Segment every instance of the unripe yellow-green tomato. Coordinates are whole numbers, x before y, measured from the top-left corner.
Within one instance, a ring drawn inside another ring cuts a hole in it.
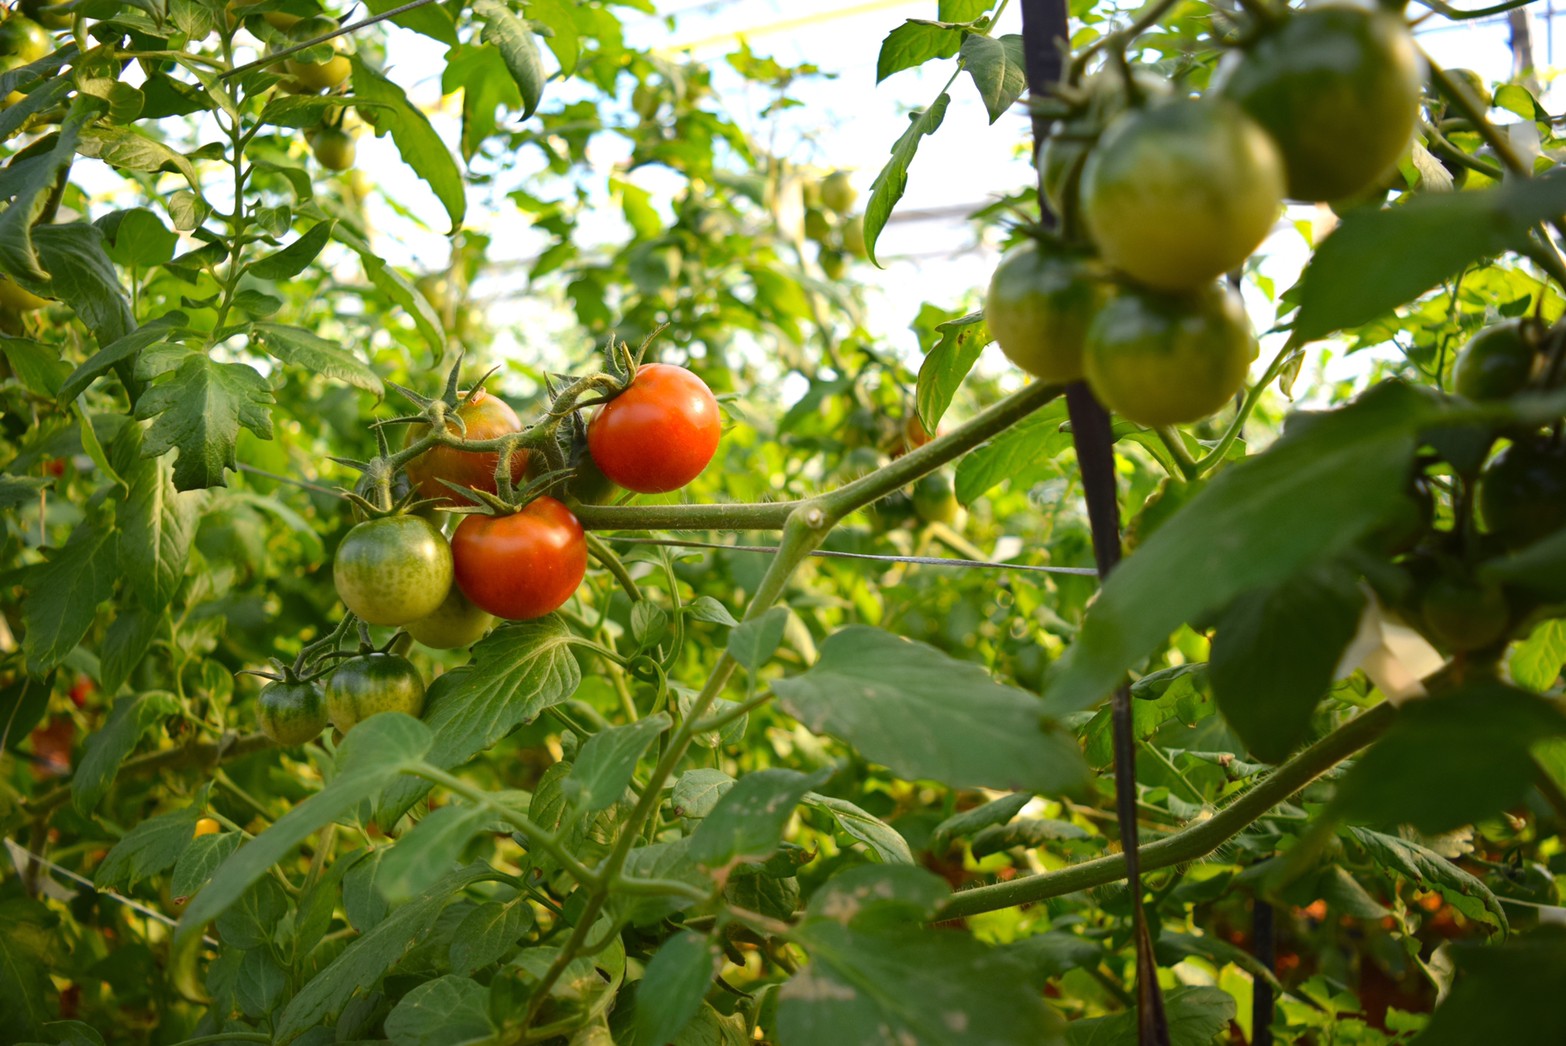
[[[404,626],[405,631],[418,642],[433,649],[461,649],[470,646],[484,636],[495,623],[495,618],[468,600],[457,585],[453,584],[446,598],[434,612],[427,616]]]
[[[323,166],[332,171],[345,171],[353,166],[356,154],[356,146],[353,136],[339,128],[325,128],[317,132],[312,145],[312,150],[315,157]]]
[[[847,215],[852,208],[858,195],[848,171],[834,171],[821,182],[820,189],[821,202],[829,209],[841,215]]]
[[[1108,297],[1108,286],[1089,258],[1079,253],[1030,240],[1009,252],[992,275],[983,310],[991,334],[1010,360],[1033,376],[1050,383],[1067,383],[1083,377],[1083,349],[1087,330]]]
[[[288,59],[285,64],[287,69],[298,82],[310,90],[316,92],[335,89],[348,79],[352,68],[350,61],[345,55],[337,54],[325,63],[304,62]]]

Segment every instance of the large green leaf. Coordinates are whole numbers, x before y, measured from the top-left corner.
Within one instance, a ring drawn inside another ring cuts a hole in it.
[[[86,95],[77,95],[59,126],[58,136],[51,147],[22,164],[8,166],[4,192],[12,200],[0,217],[0,271],[31,291],[53,295],[48,282],[52,274],[41,263],[34,244],[34,225],[47,204],[49,195],[62,171],[68,168],[74,158],[81,130],[97,118],[103,107],[101,101]]]
[[[60,945],[54,932],[59,918],[42,902],[26,897],[10,896],[0,900],[0,1018],[13,1042],[40,1035],[44,1025],[53,1015],[50,999],[56,992],[48,974],[60,955]]]
[[[456,162],[424,114],[410,103],[401,88],[375,71],[355,56],[353,61],[353,85],[355,95],[378,104],[359,111],[379,136],[389,132],[403,159],[432,190],[448,214],[454,230],[461,226],[466,212],[466,196],[462,176]]]
[[[237,469],[236,443],[241,425],[264,439],[272,438],[271,406],[275,400],[269,385],[255,369],[243,363],[220,363],[201,353],[189,353],[174,372],[146,391],[137,404],[137,418],[153,420],[144,437],[143,454],[156,457],[177,448],[179,452],[173,472],[178,491],[226,485],[225,470]]]
[[[1439,696],[1407,703],[1387,734],[1353,764],[1340,783],[1333,807],[1340,815],[1361,823],[1408,824],[1424,834],[1435,834],[1498,814],[1522,800],[1533,785],[1535,767],[1529,751],[1533,743],[1566,734],[1566,712],[1548,700],[1483,678]]]
[[[932,59],[952,57],[957,54],[963,38],[960,30],[935,22],[924,20],[910,19],[891,31],[882,41],[877,61],[877,83],[900,71],[919,66]]]
[[[1566,983],[1566,931],[1558,926],[1549,926],[1498,947],[1485,947],[1472,942],[1454,942],[1452,952],[1458,970],[1447,998],[1437,1007],[1428,1028],[1413,1040],[1414,1046],[1471,1046],[1478,1043],[1556,1043],[1566,1041],[1566,1008],[1560,1004],[1560,987]]]
[[[151,817],[134,826],[105,856],[94,873],[94,883],[101,888],[129,889],[141,881],[172,869],[191,842],[200,812],[197,807],[188,807]]]
[[[1218,618],[1209,663],[1209,677],[1219,709],[1252,752],[1265,761],[1280,762],[1308,738],[1312,713],[1331,685],[1338,661],[1355,635],[1365,599],[1350,570],[1328,565],[1307,570],[1273,587],[1244,594],[1229,605]]]
[[[1347,836],[1360,846],[1372,861],[1383,868],[1406,878],[1421,888],[1439,892],[1447,902],[1470,919],[1488,923],[1503,933],[1508,929],[1508,920],[1499,901],[1489,887],[1453,862],[1412,840],[1359,827],[1345,828]]]
[[[850,801],[809,791],[802,799],[804,805],[829,812],[846,835],[866,845],[878,860],[887,863],[914,864],[913,856],[907,841],[892,827]]]
[[[795,936],[811,960],[779,990],[777,1040],[784,1046],[815,1046],[822,1043],[853,1043],[857,1046],[968,1046],[974,1044],[1045,1046],[1063,1043],[1063,1023],[1030,982],[1027,968],[961,932],[910,926],[910,920],[928,916],[947,892],[945,885],[925,870],[895,866],[876,866],[837,877],[819,891]]]
[[[1088,611],[1078,637],[1056,665],[1044,691],[1046,706],[1057,716],[1091,706],[1106,697],[1132,667],[1162,644],[1177,627],[1218,609],[1243,592],[1269,587],[1335,555],[1378,523],[1401,496],[1412,462],[1418,430],[1433,417],[1432,401],[1404,385],[1381,385],[1344,409],[1312,416],[1296,415],[1282,438],[1265,452],[1227,468],[1115,570]]]
[[[1505,251],[1524,249],[1529,228],[1566,211],[1566,177],[1555,171],[1546,177],[1508,179],[1495,188],[1469,192],[1421,193],[1393,208],[1358,208],[1347,213],[1338,229],[1321,243],[1302,276],[1299,291],[1300,309],[1293,323],[1295,339],[1305,341],[1369,322],[1459,273],[1465,266]]]
[[[535,918],[532,910],[524,898],[507,902],[487,901],[470,911],[459,926],[451,944],[450,959],[453,970],[460,974],[470,974],[508,955],[515,949],[520,938],[534,925]]]
[[[492,1043],[499,1032],[489,1013],[487,988],[477,982],[463,976],[447,975],[420,984],[401,999],[386,1018],[385,1031],[388,1039],[396,1046],[460,1046],[465,1043]]]
[[[330,238],[335,222],[330,219],[316,223],[293,242],[271,254],[252,263],[249,268],[250,274],[262,279],[271,280],[289,279],[298,275],[317,257]]]
[[[94,621],[98,605],[112,594],[118,568],[116,534],[102,521],[79,523],[64,546],[52,553],[45,564],[31,572],[23,613],[26,631],[21,644],[31,671],[40,675],[59,665],[81,640]]]
[[[40,259],[50,275],[50,293],[68,304],[101,344],[109,344],[128,335],[136,326],[128,298],[113,265],[104,252],[102,230],[85,223],[40,226],[34,230],[33,240]]]
[[[495,820],[493,813],[485,807],[466,803],[449,803],[430,811],[409,830],[402,833],[380,860],[375,885],[392,905],[401,904],[428,886],[455,865],[470,840]]]
[[[832,635],[822,644],[818,662],[804,673],[772,684],[785,708],[811,730],[847,740],[865,756],[907,779],[932,779],[958,787],[988,787],[1057,793],[1081,787],[1088,771],[1074,740],[1047,721],[1041,703],[1031,694],[996,682],[980,665],[955,659],[935,648],[868,627],[852,626]]]
[[[1011,481],[1015,489],[1025,489],[1032,484],[1061,473],[1063,467],[1054,459],[1072,446],[1072,435],[1066,427],[1067,415],[1065,399],[1058,398],[965,456],[958,464],[955,482],[958,499],[964,504],[971,504],[1001,483]]]
[[[717,971],[719,957],[711,942],[702,934],[687,931],[676,935],[664,942],[648,964],[637,993],[636,1012],[639,1040],[655,1043],[663,1043],[675,1040],[700,1009],[706,993]]]
[[[510,623],[497,628],[472,648],[470,665],[444,674],[430,687],[423,719],[435,737],[427,761],[442,768],[453,768],[488,748],[522,724],[532,721],[542,710],[570,698],[580,683],[580,668],[570,646],[572,635],[559,617],[553,615],[533,621]],[[389,788],[377,816],[381,823],[392,824],[430,788],[426,782],[408,779]]]
[[[202,492],[176,490],[173,478],[173,461],[169,455],[153,458],[142,456],[142,433],[138,425],[126,425],[115,446],[115,466],[131,485],[127,498],[115,509],[119,531],[118,567],[143,609],[157,613],[167,606],[183,580],[204,498]]]
[[[485,21],[480,35],[484,42],[492,44],[498,48],[508,70],[520,93],[522,101],[521,115],[525,119],[533,115],[541,99],[546,78],[536,42],[527,24],[499,0],[477,0],[474,5],[474,13]]]
[[[167,717],[179,714],[180,707],[173,695],[163,691],[143,691],[118,698],[104,724],[86,739],[82,756],[71,783],[73,804],[82,815],[90,813],[107,792],[126,757],[130,755],[147,732]]]

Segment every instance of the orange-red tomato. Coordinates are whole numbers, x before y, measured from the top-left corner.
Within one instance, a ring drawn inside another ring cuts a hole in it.
[[[545,496],[534,500],[515,513],[502,516],[467,515],[452,537],[455,579],[463,594],[476,606],[494,615],[513,620],[525,620],[541,617],[559,608],[573,595],[585,575],[587,556],[586,536],[579,521],[561,501]]]
[[[698,476],[712,459],[720,437],[721,419],[716,399],[703,381],[689,370],[671,364],[643,364],[628,387],[599,410],[587,427],[588,449],[602,472],[617,485],[641,493],[659,493],[679,489]]]
[[[455,501],[475,504],[475,499],[463,498],[439,481],[444,480],[472,489],[497,493],[495,474],[498,462],[498,452],[472,452],[446,446],[435,446],[409,463],[406,470],[410,482],[418,489],[420,496],[449,504]],[[448,422],[447,433],[472,441],[487,440],[522,430],[522,423],[514,410],[504,401],[479,388],[455,411],[464,424],[465,431]],[[518,450],[511,457],[511,475],[514,483],[520,481],[527,466],[527,451]],[[412,425],[405,446],[423,437],[428,431],[428,425]]]

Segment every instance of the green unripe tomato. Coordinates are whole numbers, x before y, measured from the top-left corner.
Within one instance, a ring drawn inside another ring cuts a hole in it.
[[[847,266],[846,258],[843,252],[824,248],[819,255],[819,263],[825,276],[829,279],[835,281],[842,279],[846,272]]]
[[[1503,399],[1520,391],[1532,376],[1539,358],[1532,342],[1520,321],[1508,321],[1487,328],[1474,335],[1458,354],[1453,373],[1453,390],[1460,396],[1473,401]]]
[[[1088,328],[1110,295],[1107,285],[1088,257],[1030,240],[1009,252],[994,272],[985,298],[984,315],[991,334],[1011,361],[1044,382],[1065,383],[1079,379],[1084,374],[1083,349]]]
[[[1116,294],[1099,312],[1088,331],[1084,351],[1085,377],[1102,404],[1129,420],[1150,427],[1197,421],[1224,407],[1241,388],[1258,346],[1238,294],[1215,283],[1189,294],[1171,295],[1126,289]]]
[[[313,92],[335,89],[347,80],[352,70],[351,63],[346,56],[339,54],[323,63],[302,62],[291,59],[286,60],[285,65],[296,81]]]
[[[940,523],[951,526],[956,524],[963,510],[956,496],[953,478],[945,470],[938,470],[927,474],[916,481],[913,487],[912,498],[914,509],[920,520],[926,523]]]
[[[257,709],[258,726],[265,735],[280,745],[294,746],[306,743],[318,737],[328,724],[324,688],[318,683],[275,681],[264,687],[260,693]]]
[[[1324,201],[1351,196],[1373,185],[1410,145],[1417,119],[1424,76],[1419,52],[1401,14],[1328,2],[1290,15],[1276,26],[1262,33],[1239,59],[1219,72],[1219,92],[1237,102],[1279,144],[1287,171],[1288,195],[1294,199]]]
[[[351,658],[342,662],[329,678],[325,693],[326,708],[332,724],[344,734],[355,725],[374,714],[393,711],[417,717],[422,713],[425,699],[425,684],[417,669],[406,659],[395,655],[375,653]]]
[[[1566,452],[1548,445],[1519,443],[1505,448],[1489,462],[1480,477],[1477,501],[1487,528],[1509,546],[1517,547],[1534,543],[1566,527]]]
[[[49,29],[62,29],[71,27],[73,20],[70,14],[56,12],[55,8],[59,6],[57,0],[20,0],[19,9],[28,17]]]
[[[804,220],[804,230],[806,237],[821,244],[831,238],[832,224],[827,212],[817,209],[807,209]]]
[[[1125,77],[1117,68],[1093,74],[1081,83],[1081,102],[1076,111],[1060,123],[1039,148],[1036,161],[1045,198],[1053,213],[1060,215],[1075,203],[1082,170],[1093,147],[1107,125],[1130,106]],[[1156,104],[1167,99],[1170,89],[1166,79],[1152,70],[1133,66],[1132,77],[1139,95],[1146,104]]]
[[[430,615],[444,602],[453,580],[453,561],[450,547],[441,531],[430,521],[415,515],[395,515],[367,521],[354,526],[340,544],[334,557],[333,574],[336,591],[349,610],[370,625],[402,626]]]
[[[841,215],[847,215],[857,199],[857,192],[847,171],[834,171],[821,182],[820,189],[821,202],[829,209]]]
[[[353,136],[342,129],[328,127],[317,132],[312,145],[312,150],[315,157],[322,166],[333,171],[345,171],[353,166],[356,154],[356,146]]]
[[[406,632],[416,641],[433,649],[461,649],[469,647],[483,637],[495,623],[495,617],[471,603],[463,594],[457,585],[453,584],[446,598],[432,614],[404,626]]]
[[[1178,100],[1122,115],[1111,124],[1083,168],[1081,198],[1083,219],[1105,262],[1139,282],[1161,291],[1195,290],[1243,263],[1268,235],[1281,212],[1284,184],[1283,160],[1269,136],[1237,106],[1220,98]]]
[[[638,84],[632,93],[632,109],[642,120],[650,120],[656,115],[661,104],[661,93],[656,86],[649,82],[644,81]]]
[[[1462,652],[1475,650],[1488,646],[1504,637],[1508,631],[1510,611],[1505,595],[1498,587],[1445,576],[1434,581],[1426,591],[1421,602],[1421,615],[1431,639],[1448,650]]]
[[[28,65],[52,53],[55,49],[54,40],[43,27],[29,18],[19,15],[13,15],[0,24],[0,53],[15,56],[21,65]]]

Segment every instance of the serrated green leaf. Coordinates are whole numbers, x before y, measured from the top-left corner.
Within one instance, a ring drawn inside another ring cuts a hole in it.
[[[258,323],[253,326],[254,342],[271,355],[289,364],[372,393],[379,399],[385,395],[384,384],[376,371],[346,348],[322,338],[305,329],[270,323]]]
[[[924,20],[910,19],[890,32],[883,40],[878,54],[876,83],[880,82],[899,71],[916,67],[936,58],[949,58],[957,54],[963,38],[960,30]]]
[[[365,800],[372,798],[424,755],[431,741],[428,729],[417,720],[397,712],[384,712],[361,722],[349,733],[338,750],[336,774],[324,789],[291,809],[259,835],[245,844],[217,870],[209,884],[194,897],[179,921],[175,937],[182,939],[196,932],[234,903],[253,883],[315,831],[357,809]]]
[[[1213,703],[1207,683],[1207,665],[1199,663],[1175,666],[1149,675],[1137,681],[1132,692],[1132,735],[1139,740],[1149,739],[1168,722],[1178,720],[1190,726],[1213,711]],[[1096,769],[1108,768],[1113,762],[1113,718],[1111,708],[1099,710],[1082,730],[1084,749],[1089,764]]]
[[[983,348],[993,340],[981,311],[940,323],[936,328],[940,335],[936,344],[926,355],[919,369],[916,394],[918,415],[927,432],[936,432],[940,422],[962,382],[977,361]]]
[[[174,864],[170,887],[171,893],[175,898],[185,898],[194,894],[206,883],[218,866],[236,850],[243,838],[239,832],[224,831],[192,838]]]
[[[897,203],[906,191],[909,167],[917,152],[922,137],[934,134],[941,124],[950,102],[950,95],[943,91],[929,108],[912,113],[910,126],[892,146],[891,158],[875,179],[863,219],[863,229],[869,260],[879,266],[875,251],[879,236]]]
[[[174,866],[192,840],[200,811],[193,806],[148,818],[135,826],[111,848],[95,870],[94,883],[101,888],[129,889],[141,881],[167,871]]]
[[[536,923],[532,910],[525,901],[519,899],[509,902],[488,901],[478,906],[466,915],[453,938],[450,954],[452,969],[459,974],[467,975],[506,957],[516,946],[520,938]]]
[[[453,868],[471,839],[486,828],[495,818],[487,807],[464,803],[452,803],[434,809],[398,838],[395,844],[382,856],[375,885],[392,906],[402,904]]]
[[[952,816],[941,822],[935,829],[930,846],[930,851],[935,854],[944,854],[953,840],[970,837],[982,829],[1007,823],[1034,797],[1026,793],[1018,793],[998,798]]]
[[[562,790],[569,803],[588,811],[602,810],[619,801],[630,784],[639,758],[658,736],[672,725],[672,720],[664,711],[629,724],[606,728],[596,733],[582,745],[569,775],[562,783]]]
[[[1067,414],[1064,398],[1058,398],[962,458],[958,465],[955,481],[956,493],[960,503],[970,504],[1002,483],[1010,481],[1017,489],[1025,489],[1035,483],[1062,470],[1055,458],[1071,447],[1072,435],[1065,429]]]
[[[720,799],[734,784],[734,778],[719,769],[697,768],[685,772],[676,780],[672,793],[671,800],[676,816],[697,819],[707,816]]]
[[[354,94],[376,104],[361,111],[364,118],[375,130],[378,137],[389,132],[402,158],[429,187],[440,201],[451,221],[453,231],[461,227],[466,211],[465,186],[456,162],[424,114],[410,103],[401,88],[372,69],[357,56],[352,56]]]
[[[962,40],[959,53],[961,65],[969,74],[985,105],[992,125],[1016,102],[1026,88],[1022,36],[1010,33],[998,38],[977,34],[968,34]]]
[[[880,862],[897,864],[913,864],[914,860],[907,841],[894,828],[847,800],[811,792],[803,797],[803,804],[829,812],[844,832],[852,838],[866,845]]]
[[[1074,740],[1047,722],[1041,702],[1031,694],[997,683],[980,665],[955,659],[933,647],[865,626],[851,626],[832,635],[821,645],[819,661],[804,673],[774,682],[773,687],[784,707],[811,730],[840,738],[905,779],[932,779],[958,787],[992,787],[1056,793],[1081,787],[1088,771]]]
[[[141,351],[170,337],[173,332],[187,323],[188,319],[183,313],[173,312],[165,315],[142,326],[107,345],[79,367],[68,377],[59,390],[58,397],[62,402],[74,399],[89,387],[92,382],[122,361],[133,361]]]
[[[805,794],[830,776],[830,769],[810,775],[782,769],[768,769],[753,772],[742,777],[721,798],[712,811],[689,838],[688,856],[699,865],[716,870],[737,861],[766,859],[777,849],[786,823]]]
[[[546,79],[537,45],[527,24],[499,0],[477,0],[473,8],[475,14],[484,20],[480,38],[497,47],[522,98],[521,118],[526,119],[535,112],[541,100]]]
[[[747,671],[754,672],[771,658],[781,642],[791,612],[787,607],[777,606],[770,608],[758,617],[741,622],[730,632],[727,642],[727,651]]]
[[[103,108],[102,102],[89,96],[77,95],[59,126],[58,137],[52,147],[31,159],[13,183],[6,188],[13,201],[0,216],[0,271],[31,291],[57,297],[49,286],[51,273],[40,262],[34,242],[34,226],[47,204],[49,195],[62,172],[69,167],[76,154],[82,129],[96,118]]]
[[[203,354],[195,353],[186,357],[176,370],[144,393],[137,405],[137,419],[154,421],[145,434],[143,453],[157,457],[176,447],[180,451],[174,467],[174,484],[179,491],[226,485],[225,471],[237,469],[235,445],[241,424],[265,440],[272,437],[271,405],[275,402],[270,387],[262,376],[246,364],[217,362]]]
[[[1508,927],[1508,921],[1499,900],[1483,882],[1428,848],[1414,841],[1352,825],[1344,831],[1379,866],[1406,878],[1423,889],[1438,891],[1451,904],[1469,918],[1488,923],[1504,934]]]
[[[139,426],[127,425],[115,446],[116,465],[129,484],[129,495],[115,508],[119,533],[118,566],[129,587],[146,610],[158,612],[168,605],[184,578],[204,497],[201,492],[176,490],[173,479],[173,463],[169,456],[150,458],[142,457],[142,434]]]
[[[90,521],[77,525],[64,546],[54,551],[32,576],[22,611],[26,630],[21,642],[30,670],[39,676],[59,665],[83,638],[95,619],[98,605],[111,596],[118,571],[116,535],[104,522]]]

